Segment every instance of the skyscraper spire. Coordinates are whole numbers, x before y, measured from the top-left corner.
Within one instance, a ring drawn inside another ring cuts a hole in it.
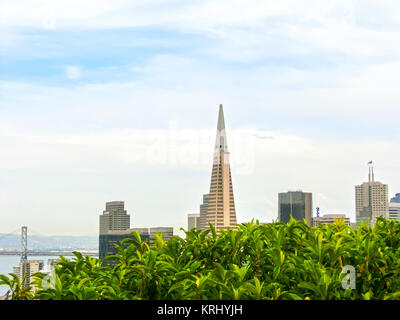
[[[374,175],[372,161],[370,161],[369,163],[368,161],[369,168],[369,172],[368,179],[369,177],[369,182],[372,182],[370,181],[374,182]]]
[[[225,130],[225,125],[223,109],[223,105],[221,104],[220,103],[219,108],[218,123],[217,128],[219,131],[224,130]]]
[[[217,135],[214,153],[214,157],[208,201],[207,213],[205,219],[203,219],[204,223],[201,227],[203,229],[209,229],[209,224],[213,224],[218,232],[223,229],[229,228],[234,229],[236,228],[236,213],[233,193],[229,155],[226,136],[224,116],[222,104],[219,107],[219,111],[217,127]]]
[[[228,152],[227,142],[225,128],[225,124],[224,117],[223,108],[222,104],[220,104],[219,109],[218,121],[217,126],[217,133],[215,147],[215,151],[216,153],[223,152]]]
[[[368,181],[371,182],[371,167],[369,167]]]

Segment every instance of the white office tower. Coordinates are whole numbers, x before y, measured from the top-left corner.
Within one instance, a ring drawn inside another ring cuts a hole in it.
[[[364,182],[363,184],[355,186],[356,215],[356,222],[359,223],[359,222],[369,220],[372,227],[375,223],[377,218],[381,216],[387,219],[389,218],[388,185],[374,180],[374,174],[372,164],[369,168],[368,182]]]

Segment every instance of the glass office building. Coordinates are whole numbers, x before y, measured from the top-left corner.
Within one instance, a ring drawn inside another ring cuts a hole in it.
[[[109,259],[104,259],[108,256],[117,254],[118,250],[115,245],[119,245],[123,248],[127,248],[130,244],[121,244],[121,241],[128,238],[133,239],[137,238],[131,234],[132,230],[127,230],[124,234],[123,232],[115,233],[101,234],[99,237],[99,258],[103,259],[103,266],[112,266],[118,262],[117,260]],[[150,235],[145,233],[140,234],[140,231],[139,233],[141,237],[142,241],[149,241]]]
[[[306,219],[307,223],[312,226],[312,193],[308,193],[300,191],[290,191],[285,193],[279,193],[278,212],[278,221],[287,223],[290,219],[291,215],[294,219],[301,220]]]

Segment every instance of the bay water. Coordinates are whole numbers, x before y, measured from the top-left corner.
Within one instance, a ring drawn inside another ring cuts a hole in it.
[[[13,267],[15,267],[19,266],[20,258],[20,256],[14,256],[0,255],[0,273],[9,277],[9,273],[13,273]],[[49,267],[48,262],[49,259],[56,259],[60,257],[58,256],[28,256],[28,260],[43,260],[44,264],[44,272],[49,271]],[[0,285],[0,296],[1,296],[5,295],[8,290],[8,286]],[[69,259],[73,259],[75,257],[73,256],[68,256],[65,258]]]

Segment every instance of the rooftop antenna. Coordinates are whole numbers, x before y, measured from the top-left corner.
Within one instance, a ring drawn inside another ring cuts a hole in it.
[[[369,167],[369,172],[368,176],[369,184],[371,181],[374,182],[374,178],[373,167],[372,165],[373,161],[369,161],[368,163]]]

